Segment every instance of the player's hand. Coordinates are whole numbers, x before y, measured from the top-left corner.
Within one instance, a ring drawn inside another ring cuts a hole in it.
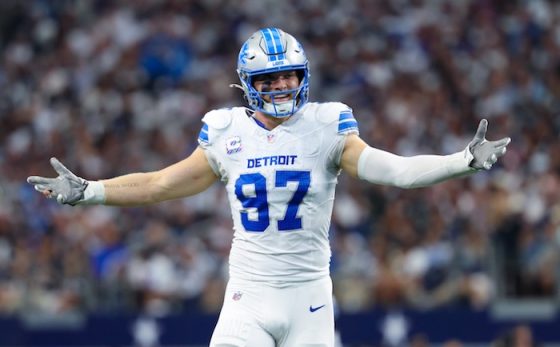
[[[79,177],[74,174],[55,158],[54,157],[50,159],[50,163],[59,176],[55,178],[49,178],[37,176],[31,176],[27,178],[27,182],[33,185],[36,190],[42,193],[48,198],[56,198],[57,202],[61,204],[66,204],[74,206],[84,198],[84,192],[89,183],[84,179]]]
[[[496,141],[488,141],[485,137],[487,130],[488,122],[486,119],[482,119],[479,124],[477,131],[473,139],[469,144],[468,147],[474,157],[469,165],[476,169],[484,169],[489,170],[499,157],[503,156],[506,152],[506,147],[511,141],[510,137],[506,137]]]

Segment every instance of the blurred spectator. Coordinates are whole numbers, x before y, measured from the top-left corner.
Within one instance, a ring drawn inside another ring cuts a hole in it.
[[[463,345],[464,344],[460,341],[456,340],[452,339],[454,340],[449,340],[444,342],[442,346],[445,347],[462,347]]]
[[[524,324],[520,324],[515,326],[510,330],[495,340],[492,345],[496,347],[536,347],[540,345],[534,340],[532,330],[530,326]]]

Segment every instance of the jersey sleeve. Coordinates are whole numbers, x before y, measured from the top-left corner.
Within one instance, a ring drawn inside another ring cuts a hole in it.
[[[338,122],[337,133],[340,135],[355,134],[359,134],[358,122],[356,120],[351,109],[347,108],[340,111],[338,117]]]
[[[209,137],[208,133],[209,129],[208,124],[204,123],[199,133],[198,140],[199,145],[204,148],[206,148],[209,144]]]
[[[232,121],[232,114],[231,109],[217,109],[219,110],[214,110],[207,113],[205,115],[202,119],[203,125],[199,133],[198,140],[199,145],[205,149],[211,146],[215,143],[221,132],[222,132],[229,126]]]
[[[351,108],[345,104],[336,102],[337,103],[327,103],[323,104],[324,110],[320,112],[321,121],[326,124],[326,130],[332,137],[332,141],[329,148],[328,159],[329,167],[333,170],[338,171],[347,136],[353,134],[359,135],[359,128],[358,123],[354,116]]]
[[[229,109],[220,109],[208,112],[202,119],[203,124],[200,131],[199,130],[198,142],[201,148],[204,149],[207,159],[215,174],[221,177],[219,166],[217,159],[216,150],[217,150],[215,145],[223,132],[230,124],[232,120],[232,114]]]

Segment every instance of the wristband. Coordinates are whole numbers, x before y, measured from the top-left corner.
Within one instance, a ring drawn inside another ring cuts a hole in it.
[[[99,205],[105,203],[105,188],[103,183],[99,181],[88,181],[88,185],[84,191],[84,197],[76,204],[83,205]]]

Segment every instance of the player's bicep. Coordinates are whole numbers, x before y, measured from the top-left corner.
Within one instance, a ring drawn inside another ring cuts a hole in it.
[[[204,152],[199,146],[189,157],[183,160],[163,169],[158,172],[159,179],[157,181],[162,196],[161,200],[165,200],[179,198],[194,195],[205,190],[215,182],[218,178],[212,169]]]
[[[367,145],[357,134],[351,134],[346,137],[344,147],[341,158],[340,165],[342,169],[353,177],[358,177],[358,164],[360,156],[362,152]]]

